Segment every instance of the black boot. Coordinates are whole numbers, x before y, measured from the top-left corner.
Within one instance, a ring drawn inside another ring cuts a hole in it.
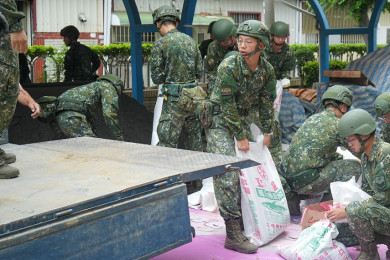
[[[232,219],[225,221],[226,229],[226,234],[227,236],[225,242],[225,248],[243,253],[247,254],[251,254],[256,252],[258,248],[255,244],[251,243],[242,233],[241,229],[240,220],[238,219]]]

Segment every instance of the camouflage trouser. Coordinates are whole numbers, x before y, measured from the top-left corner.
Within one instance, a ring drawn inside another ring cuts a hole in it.
[[[341,242],[344,246],[348,247],[350,246],[354,246],[359,244],[359,241],[357,237],[355,236],[350,228],[348,223],[335,223],[336,226],[339,233],[335,239],[336,240],[339,242]]]
[[[215,194],[221,215],[225,220],[230,219],[236,219],[241,217],[240,206],[241,193],[239,175],[239,171],[231,171],[229,172],[222,173],[213,177]],[[206,130],[207,148],[207,152],[231,156],[235,156],[235,145],[233,136],[229,130],[221,116],[214,116],[213,120],[213,124],[210,128]]]
[[[337,160],[331,162],[324,167],[318,169],[320,177],[319,177],[310,183],[298,189],[292,189],[299,194],[314,194],[329,190],[331,182],[340,181],[348,181],[354,176],[357,180],[361,173],[361,167],[359,162],[355,160]]]
[[[60,112],[56,117],[56,122],[61,133],[67,137],[71,138],[78,137],[87,136],[92,137],[96,137],[96,136],[92,130],[92,128],[85,115],[77,112],[71,111],[63,111],[65,112]]]
[[[19,71],[17,67],[7,66],[1,63],[0,64],[0,137],[8,126],[14,114],[17,102],[19,91]],[[14,63],[17,64],[17,61]]]
[[[383,206],[370,199],[360,202],[351,202],[346,208],[347,219],[349,224],[352,231],[356,236],[361,244],[368,245],[375,242],[375,232],[382,234],[386,236],[390,236],[390,209]]]
[[[281,134],[281,130],[279,122],[279,120],[276,115],[273,123],[272,132],[273,132],[271,142],[269,148],[269,150],[276,166],[277,168],[277,170],[280,166],[281,161],[282,157],[282,151]]]
[[[184,111],[177,106],[177,102],[164,100],[157,130],[159,141],[158,145],[161,146],[168,147],[177,148],[179,137],[182,130],[184,131],[186,137],[185,140],[185,145],[187,149],[197,151],[203,151],[202,140],[201,133],[202,135],[202,129],[201,124],[198,118],[192,112],[188,112]]]

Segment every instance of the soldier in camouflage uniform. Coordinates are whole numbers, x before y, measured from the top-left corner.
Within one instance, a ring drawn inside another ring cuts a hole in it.
[[[360,109],[356,109],[347,113],[340,119],[339,126],[340,136],[346,140],[350,149],[356,153],[362,153],[361,159],[363,180],[362,189],[371,195],[371,198],[360,202],[352,202],[344,209],[333,210],[327,214],[331,221],[335,221],[346,216],[351,229],[358,239],[361,252],[357,259],[360,260],[380,260],[377,248],[377,244],[386,244],[389,250],[390,248],[390,145],[379,138],[375,137],[376,124],[374,120],[367,111]],[[390,258],[390,251],[385,254]]]
[[[260,56],[261,49],[269,42],[268,28],[258,20],[248,20],[239,25],[237,33],[239,53],[226,58],[219,66],[215,86],[211,94],[210,99],[213,108],[211,112],[213,116],[211,126],[206,130],[207,144],[207,152],[235,156],[235,146],[234,137],[237,141],[238,150],[249,151],[249,141],[254,141],[250,128],[250,123],[255,123],[264,134],[264,144],[269,146],[271,138],[272,124],[274,112],[273,103],[276,83],[272,66]],[[225,248],[244,253],[253,253],[257,251],[257,246],[249,242],[247,238],[242,234],[240,222],[242,218],[241,211],[239,171],[230,171],[214,177],[214,187],[220,213],[226,223],[226,235]]]
[[[26,34],[23,30],[21,19],[24,18],[24,14],[17,12],[17,7],[14,0],[2,0],[0,3],[0,137],[9,125],[15,111],[19,90],[19,78],[18,53],[27,53],[27,38]],[[17,177],[19,174],[19,170],[8,165],[9,164],[15,162],[16,158],[14,154],[7,153],[0,148],[0,179],[13,178]]]
[[[152,79],[155,84],[163,84],[162,91],[164,98],[161,115],[157,129],[159,141],[158,145],[168,147],[177,147],[180,134],[182,130],[186,134],[185,143],[186,149],[197,151],[203,151],[202,136],[201,138],[202,128],[199,119],[195,116],[196,100],[205,99],[206,93],[197,83],[197,79],[201,77],[203,69],[201,55],[196,43],[191,37],[176,30],[177,26],[180,21],[178,12],[172,6],[162,6],[155,10],[153,14],[153,21],[160,33],[163,37],[156,42],[151,51],[151,75]]]
[[[97,81],[82,86],[76,87],[66,91],[58,97],[42,97],[36,101],[41,105],[42,111],[40,117],[54,125],[60,132],[63,135],[70,138],[84,136],[96,137],[96,134],[93,132],[92,113],[98,110],[98,106],[101,106],[105,122],[115,139],[120,141],[124,140],[117,115],[119,107],[118,102],[118,96],[122,94],[123,83],[119,78],[113,75],[105,75],[98,78]]]
[[[390,143],[390,92],[386,92],[378,96],[374,103],[377,116],[379,117],[382,122],[381,127],[381,134],[382,138],[385,142]]]
[[[71,81],[89,81],[94,80],[98,77],[95,72],[100,66],[100,61],[98,55],[88,47],[78,42],[77,40],[80,34],[78,30],[75,26],[70,25],[65,27],[61,30],[60,34],[64,39],[66,46],[70,46],[69,50],[66,52],[64,61],[65,77],[64,82]]]
[[[295,67],[295,57],[293,51],[290,47],[285,41],[289,35],[289,30],[288,25],[283,22],[278,21],[272,24],[270,30],[270,36],[271,40],[270,44],[265,47],[264,55],[267,61],[270,62],[274,69],[276,79],[282,81],[283,89],[289,86],[290,73]],[[275,119],[273,127],[273,134],[270,149],[273,159],[279,168],[282,156],[282,133],[281,126],[279,122],[278,115],[275,115]],[[281,178],[283,183],[286,182]]]
[[[234,25],[230,20],[224,19],[219,19],[214,25],[212,31],[215,39],[208,47],[206,59],[206,70],[208,73],[208,92],[209,96],[212,93],[216,78],[217,74],[217,70],[219,65],[222,61],[227,53],[233,50],[237,50],[236,41],[236,29]]]
[[[347,181],[353,177],[358,178],[360,175],[360,164],[355,160],[343,160],[342,156],[336,152],[338,146],[343,144],[342,140],[339,135],[338,125],[339,119],[342,115],[348,111],[352,103],[352,94],[346,87],[339,85],[334,85],[325,92],[322,98],[322,102],[326,108],[323,112],[313,115],[305,121],[296,133],[289,148],[286,153],[282,161],[279,173],[285,178],[293,191],[298,194],[314,194],[330,190],[330,182],[339,181]]]

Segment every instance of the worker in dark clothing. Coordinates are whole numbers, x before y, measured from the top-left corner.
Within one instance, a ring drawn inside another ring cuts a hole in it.
[[[96,71],[100,66],[100,61],[98,55],[88,47],[78,42],[77,40],[80,34],[78,30],[75,26],[70,25],[63,28],[60,33],[64,40],[65,44],[71,48],[66,52],[65,57],[64,63],[65,71],[65,82],[72,81],[89,81],[97,79]]]
[[[215,40],[215,38],[212,32],[213,24],[214,26],[215,21],[214,21],[209,24],[207,32],[208,33],[210,34],[210,39],[204,40],[199,46],[199,51],[200,49],[202,60],[206,56],[209,44]]]

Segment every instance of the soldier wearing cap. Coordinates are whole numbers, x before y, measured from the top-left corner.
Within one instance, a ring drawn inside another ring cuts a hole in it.
[[[329,190],[331,182],[338,181],[347,181],[353,177],[358,178],[360,174],[360,164],[355,160],[343,160],[342,155],[336,152],[338,145],[346,146],[340,137],[338,128],[339,118],[350,109],[353,100],[351,92],[345,86],[339,85],[334,85],[327,90],[324,94],[321,101],[325,107],[325,110],[308,118],[296,133],[282,161],[279,173],[286,178],[288,183],[295,194],[315,194]],[[299,214],[299,201],[293,201],[291,196],[287,193],[286,197],[290,200],[290,213]]]
[[[93,130],[94,126],[92,118],[94,112],[98,110],[100,105],[102,110],[104,119],[106,124],[110,130],[113,137],[117,140],[124,141],[118,118],[118,110],[119,108],[118,99],[122,92],[124,86],[122,81],[117,77],[113,75],[105,75],[98,78],[97,81],[82,86],[76,87],[66,91],[58,97],[48,96],[42,97],[36,101],[41,107],[42,111],[39,118],[43,121],[50,123],[54,130],[69,138],[84,136],[97,137]]]
[[[71,48],[66,52],[64,61],[65,77],[64,81],[88,81],[95,80],[98,76],[96,75],[96,71],[100,66],[100,61],[98,55],[88,47],[84,45],[77,41],[80,34],[78,29],[74,25],[70,25],[65,27],[61,30],[60,35],[64,38],[64,42],[67,46]]]
[[[158,123],[157,132],[159,140],[158,146],[172,147],[176,148],[181,131],[183,130],[185,138],[184,142],[186,149],[197,151],[203,151],[202,136],[201,138],[202,128],[199,120],[195,115],[195,110],[197,105],[197,101],[205,98],[207,94],[197,83],[197,79],[201,77],[203,70],[201,54],[195,41],[189,36],[180,32],[176,29],[180,20],[178,11],[170,6],[162,6],[153,11],[153,22],[156,26],[159,32],[163,37],[156,42],[151,51],[151,75],[152,79],[155,84],[163,84],[162,90],[162,94],[164,98],[161,115]]]
[[[219,66],[214,88],[210,94],[210,100],[212,104],[213,114],[212,122],[206,132],[208,152],[226,155],[235,156],[235,140],[236,138],[238,150],[249,151],[249,141],[254,141],[250,128],[251,123],[256,124],[264,134],[264,144],[269,146],[271,137],[272,123],[274,113],[273,104],[276,83],[272,67],[264,58],[260,57],[260,53],[269,40],[269,32],[267,27],[258,20],[248,20],[239,25],[237,32],[238,52],[223,60]],[[242,234],[240,222],[242,218],[240,210],[240,190],[239,171],[229,171],[213,177],[215,192],[220,212],[226,224],[226,233],[225,248],[248,254],[257,252],[257,246],[253,244]]]

